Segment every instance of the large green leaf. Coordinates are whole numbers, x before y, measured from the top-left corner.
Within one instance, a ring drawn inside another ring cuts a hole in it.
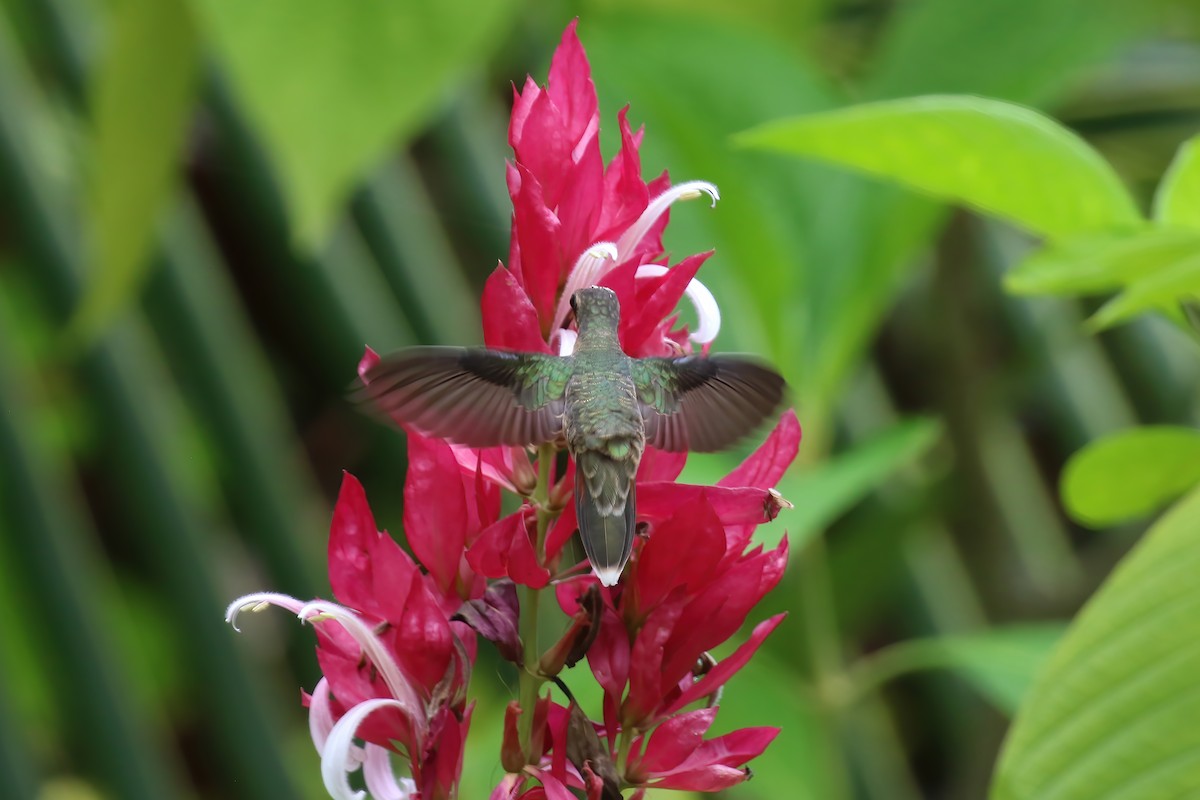
[[[993,800],[1149,800],[1195,796],[1200,790],[1200,699],[1196,681],[1200,673],[1200,520],[1200,492],[1193,492],[1157,523],[1083,609],[1037,679],[1010,731],[993,783]]]
[[[1086,235],[1051,244],[1037,251],[1017,266],[1005,279],[1005,288],[1016,294],[1092,294],[1114,290],[1142,277],[1150,275],[1200,251],[1200,233],[1175,229],[1151,229],[1135,235],[1103,234]]]
[[[825,160],[881,177],[1002,217],[1038,234],[1053,238],[1090,231],[1138,226],[1142,221],[1131,198],[1110,166],[1079,137],[1041,113],[1010,103],[976,97],[943,95],[880,102],[769,123],[738,135],[743,145]]]
[[[354,0],[348,3],[320,0],[192,0],[203,10],[209,31],[245,110],[258,128],[278,170],[293,217],[296,236],[312,247],[328,232],[331,219],[359,176],[382,157],[387,147],[415,133],[450,82],[504,40],[504,29],[515,3],[510,0],[477,3],[472,0]]]
[[[1064,504],[1071,515],[1085,524],[1098,527],[1122,522],[1149,514],[1200,483],[1200,429],[1173,426],[1148,426],[1120,432],[1096,441],[1074,455],[1064,469],[1061,487]]]
[[[109,321],[139,287],[148,262],[148,251],[159,212],[171,192],[180,150],[192,104],[199,52],[196,27],[184,0],[126,0],[114,6],[112,39],[93,79],[91,103],[94,119],[91,186],[88,202],[91,253],[89,286],[72,324],[74,336],[90,336]]]
[[[898,676],[921,670],[948,669],[959,675],[998,708],[1009,714],[1015,713],[1040,668],[1063,633],[1065,626],[1055,623],[994,628],[980,633],[905,641],[887,648],[868,658],[853,675],[859,682],[855,688],[861,693]]]
[[[1200,229],[1200,137],[1194,137],[1183,144],[1164,176],[1154,199],[1153,219],[1161,224]]]

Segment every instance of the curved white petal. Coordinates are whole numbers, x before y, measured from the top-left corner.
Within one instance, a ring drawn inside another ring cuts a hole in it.
[[[671,187],[650,201],[646,209],[617,241],[617,262],[627,258],[631,250],[636,247],[662,214],[674,203],[680,200],[692,199],[705,194],[710,197],[712,207],[720,199],[717,187],[712,183],[697,180],[685,182]]]
[[[407,777],[397,777],[392,765],[391,755],[388,749],[369,743],[365,745],[366,757],[363,767],[364,782],[373,800],[407,800],[415,794],[416,788],[414,781]]]
[[[277,606],[297,614],[304,607],[305,603],[293,597],[279,593],[265,592],[258,592],[245,595],[236,599],[227,606],[225,617],[226,622],[232,625],[235,631],[241,632],[237,625],[237,618],[243,612],[249,612],[256,613],[270,606]]]
[[[319,754],[323,754],[330,734],[335,725],[327,679],[322,677],[312,692],[309,710],[309,729],[315,748]],[[364,762],[366,755],[362,747],[354,745],[349,749],[347,760],[344,769],[348,772],[355,770]]]
[[[712,342],[719,332],[721,321],[720,309],[712,293],[694,277],[685,289],[685,293],[695,308],[698,319],[697,328],[688,335],[691,340],[699,344],[706,344]],[[656,264],[647,264],[637,268],[636,277],[656,277],[666,274],[669,268]]]
[[[403,674],[399,665],[376,635],[353,610],[329,601],[317,600],[304,605],[297,614],[303,621],[318,622],[325,618],[337,621],[362,649],[364,655],[378,670],[398,706],[410,718],[415,735],[421,740],[425,724],[425,714],[422,702],[411,683]]]
[[[593,285],[605,272],[604,261],[617,262],[618,246],[614,243],[601,241],[591,245],[577,259],[570,272],[556,308],[551,330],[560,329],[565,320],[570,307],[570,300],[574,293],[580,289]]]
[[[349,784],[346,766],[349,763],[351,748],[356,747],[354,740],[357,729],[370,714],[381,708],[390,707],[403,708],[401,702],[388,698],[377,698],[360,703],[349,710],[333,727],[328,736],[321,758],[321,770],[324,786],[334,800],[365,800],[367,791],[354,791]]]

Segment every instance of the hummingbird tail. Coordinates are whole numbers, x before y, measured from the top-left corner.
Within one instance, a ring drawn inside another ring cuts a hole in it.
[[[631,486],[627,486],[623,503],[614,503],[614,488],[605,485],[608,481],[599,481],[601,492],[593,492],[589,485],[596,486],[596,481],[587,479],[586,474],[596,475],[596,470],[611,474],[612,480],[630,482],[623,466],[600,454],[587,453],[580,454],[577,464],[575,483],[575,503],[580,535],[586,554],[603,586],[616,585],[631,554],[636,520],[635,496]]]

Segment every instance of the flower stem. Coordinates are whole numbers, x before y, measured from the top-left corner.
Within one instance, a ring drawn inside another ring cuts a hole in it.
[[[623,780],[625,776],[632,742],[633,729],[626,727],[622,727],[618,740],[617,765],[618,774]]]
[[[522,713],[519,719],[518,729],[519,739],[527,763],[536,764],[541,754],[531,752],[534,711],[540,687],[546,680],[537,673],[537,665],[541,655],[538,640],[540,589],[523,585],[520,607],[519,631],[523,646],[523,668],[519,673],[519,694]],[[551,470],[557,450],[552,443],[540,446],[538,453],[538,480],[531,497],[536,511],[536,531],[535,554],[539,565],[544,561],[546,535],[555,514],[549,507]]]

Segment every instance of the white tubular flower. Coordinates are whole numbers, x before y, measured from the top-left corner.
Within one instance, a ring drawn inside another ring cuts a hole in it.
[[[318,754],[324,754],[328,738],[335,725],[335,721],[330,701],[330,696],[327,679],[322,677],[312,692],[309,710],[309,724],[310,734]],[[348,751],[344,768],[348,773],[357,769],[367,759],[363,747],[353,746]]]
[[[303,621],[318,622],[328,618],[338,622],[360,647],[365,658],[376,667],[392,695],[395,703],[409,718],[419,742],[423,737],[426,717],[422,701],[408,679],[403,674],[400,667],[374,632],[350,609],[329,601],[317,600],[309,603],[300,608],[296,615]]]
[[[691,301],[696,311],[698,322],[697,329],[689,334],[689,339],[699,344],[708,344],[715,339],[720,329],[721,319],[719,307],[712,293],[698,279],[692,278],[685,290],[685,294]],[[647,264],[637,268],[636,277],[656,277],[668,273],[668,268],[661,265]]]
[[[349,784],[347,764],[351,762],[352,748],[358,747],[354,742],[357,729],[370,714],[381,708],[392,707],[405,711],[402,702],[389,698],[378,698],[362,702],[348,710],[330,731],[321,755],[321,770],[324,786],[334,800],[364,800],[367,796],[367,791],[354,791]],[[391,795],[400,800],[407,800],[412,793]],[[404,791],[392,776],[398,792]]]
[[[653,199],[638,219],[618,238],[616,261],[624,260],[638,244],[658,219],[674,203],[680,200],[692,199],[705,194],[710,197],[712,207],[720,199],[717,187],[712,183],[697,180],[685,182],[671,187]]]
[[[392,766],[391,755],[388,749],[369,743],[365,746],[366,758],[363,768],[363,777],[368,791],[373,800],[407,800],[416,794],[416,784],[411,778],[405,777],[398,778]]]
[[[593,285],[607,271],[604,267],[605,261],[617,262],[618,246],[611,242],[595,242],[578,257],[569,274],[555,311],[551,330],[560,329],[570,308],[570,299],[577,290]]]
[[[232,601],[226,610],[225,619],[236,631],[240,632],[237,622],[238,616],[243,612],[257,613],[271,606],[283,608],[296,615],[305,606],[304,602],[290,596],[278,593],[264,592],[258,592],[245,595]]]

